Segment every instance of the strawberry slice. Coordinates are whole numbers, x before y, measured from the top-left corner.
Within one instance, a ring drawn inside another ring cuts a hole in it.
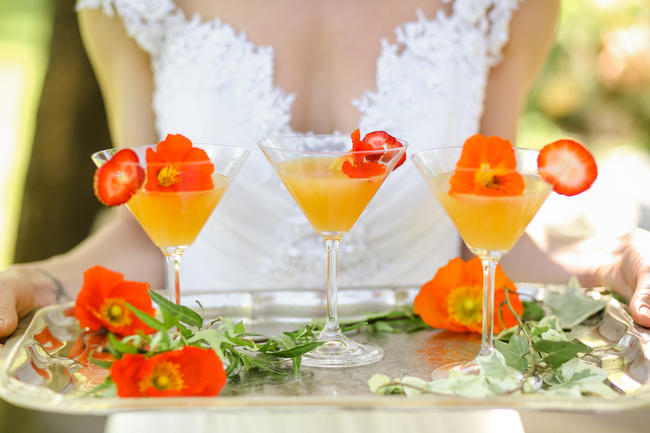
[[[95,194],[99,201],[108,206],[116,206],[127,202],[130,198],[141,186],[145,178],[145,171],[139,164],[139,159],[136,153],[130,149],[123,149],[115,153],[111,159],[96,170],[95,172],[93,185]]]
[[[396,139],[384,131],[375,131],[369,133],[365,135],[362,141],[367,143],[371,146],[373,150],[385,150],[388,144],[396,142]],[[377,154],[370,154],[366,156],[366,159],[372,161],[377,161],[385,156],[379,153]]]
[[[391,149],[396,149],[404,146],[397,139],[384,131],[374,131],[365,135],[362,141],[371,145],[375,149],[380,150],[382,149],[387,151]],[[391,152],[386,152],[382,155],[367,155],[365,159],[372,161],[376,161],[380,159],[384,162],[390,161],[393,156]],[[406,159],[406,155],[404,154],[397,163],[394,168],[395,169],[404,163]]]
[[[538,167],[538,171],[541,177],[553,185],[555,191],[559,194],[570,196],[578,194],[588,189],[596,179],[597,175],[597,168],[595,160],[589,151],[581,145],[573,140],[564,139],[556,141],[545,146],[541,150],[537,158]]]

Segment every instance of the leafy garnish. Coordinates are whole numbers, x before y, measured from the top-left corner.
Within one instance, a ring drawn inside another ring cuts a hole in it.
[[[602,299],[595,299],[584,294],[577,279],[573,276],[562,293],[547,293],[545,302],[559,319],[562,328],[571,328],[582,322],[587,318],[603,309],[606,304],[606,300]]]
[[[494,343],[496,350],[488,356],[480,356],[475,359],[479,366],[477,374],[464,374],[459,370],[451,370],[447,378],[427,382],[419,378],[407,377],[391,379],[384,375],[375,375],[368,382],[371,391],[380,394],[403,394],[409,396],[424,394],[456,395],[474,398],[478,398],[507,393],[525,393],[540,392],[548,394],[578,397],[585,395],[611,396],[616,394],[605,382],[608,376],[607,371],[584,361],[579,357],[592,351],[590,347],[578,341],[572,340],[565,330],[575,326],[601,309],[606,302],[591,298],[583,294],[576,280],[572,280],[562,295],[552,295],[551,311],[559,315],[545,315],[547,311],[535,302],[524,302],[524,313],[521,317],[514,311],[510,299],[510,290],[505,290],[505,305],[515,316],[518,324],[499,333]],[[571,315],[579,315],[581,319],[576,321]],[[573,301],[578,305],[565,306]]]

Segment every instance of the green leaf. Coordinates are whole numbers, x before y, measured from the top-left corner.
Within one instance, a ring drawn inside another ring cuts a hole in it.
[[[179,331],[181,334],[185,339],[189,338],[193,335],[193,331],[189,329],[183,325],[179,322],[175,324],[179,330]]]
[[[284,333],[279,335],[270,337],[272,340],[277,342],[280,347],[284,349],[289,349],[296,346],[295,341],[289,333]]]
[[[249,365],[248,369],[253,366],[267,372],[277,375],[286,375],[283,372],[275,370],[271,368],[264,362],[258,360],[254,357],[249,355],[242,352],[238,352],[238,354],[245,363]]]
[[[555,369],[573,358],[577,358],[579,353],[585,354],[591,352],[591,348],[579,342],[561,341],[555,341],[541,340],[533,345],[533,348],[538,351],[546,354],[543,359],[551,368]]]
[[[575,358],[563,364],[561,368],[555,371],[552,382],[555,383],[543,391],[548,394],[559,395],[568,395],[578,397],[584,394],[593,394],[605,397],[618,395],[613,390],[604,383],[608,376],[608,372],[605,370],[587,363],[579,359]]]
[[[124,343],[113,334],[109,332],[108,335],[108,341],[111,346],[122,354],[128,353],[131,354],[138,354],[138,348],[128,343]]]
[[[576,278],[573,276],[561,294],[553,293],[547,293],[545,302],[558,318],[562,328],[571,328],[585,320],[585,319],[601,310],[606,306],[606,299],[595,299],[584,294]]]
[[[297,356],[293,358],[292,359],[294,375],[295,379],[300,377],[300,370],[302,357],[301,356]]]
[[[362,327],[367,325],[369,323],[367,322],[359,322],[348,326],[342,327],[341,332],[345,333]]]
[[[486,356],[478,356],[475,361],[480,365],[481,375],[484,375],[489,388],[495,394],[512,391],[522,385],[524,376],[520,371],[507,365],[504,356],[498,351],[494,351]]]
[[[373,324],[375,332],[394,332],[394,328],[388,323],[383,321],[378,321]]]
[[[166,326],[161,322],[127,302],[126,305],[138,318],[148,326],[158,331],[167,332],[170,328]]]
[[[91,363],[98,366],[103,368],[110,369],[112,365],[112,361],[100,360],[93,357],[94,351],[89,355],[88,359]]]
[[[530,351],[530,345],[528,341],[525,337],[518,335],[512,335],[507,343],[502,341],[496,340],[494,342],[495,348],[503,355],[506,365],[525,373],[529,365],[525,356]]]
[[[377,393],[383,387],[387,385],[391,382],[390,378],[388,376],[381,374],[374,374],[368,381],[369,390],[373,393]]]
[[[109,376],[105,381],[91,390],[84,394],[84,397],[117,397],[117,389],[112,379]]]
[[[242,335],[246,333],[245,327],[242,321],[239,321],[233,328],[233,332],[238,335]]]
[[[368,385],[371,391],[372,392],[380,395],[399,394],[404,394],[404,389],[401,384],[400,380],[391,381],[389,377],[385,375],[379,374],[374,374],[368,381]]]
[[[193,336],[186,341],[191,344],[199,341],[203,341],[207,342],[210,346],[216,353],[220,359],[225,360],[226,358],[221,347],[223,343],[228,343],[228,337],[223,333],[213,329],[203,329],[195,332]]]
[[[289,349],[284,350],[276,352],[269,352],[268,354],[276,357],[287,358],[294,358],[302,355],[311,351],[325,343],[324,341],[316,341],[308,343],[301,345],[297,345]]]
[[[404,394],[408,397],[415,397],[421,395],[428,390],[428,383],[422,379],[415,377],[408,376],[401,378],[400,382],[402,383],[402,385]]]
[[[523,310],[522,319],[526,321],[539,321],[544,317],[545,313],[543,309],[537,302],[529,301],[522,301],[523,306]]]
[[[175,317],[180,321],[194,327],[201,328],[203,324],[203,318],[193,310],[185,306],[172,303],[163,296],[150,289],[149,294],[151,298],[160,308],[164,315],[166,311],[167,313]]]
[[[494,392],[485,378],[485,374],[473,375],[464,375],[458,371],[451,370],[447,379],[429,382],[429,387],[433,392],[445,394],[452,394],[472,398],[484,398],[494,394]]]

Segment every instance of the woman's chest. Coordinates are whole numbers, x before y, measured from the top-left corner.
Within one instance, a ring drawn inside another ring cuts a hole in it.
[[[453,11],[419,4],[414,0],[399,3],[399,7],[388,1],[351,1],[349,7],[318,14],[300,5],[317,3],[280,0],[268,3],[285,9],[271,10],[256,1],[234,2],[230,9],[205,11],[197,9],[203,2],[192,3],[178,2],[151,35],[158,43],[151,49],[155,84],[154,107],[159,135],[181,130],[190,134],[194,140],[231,142],[253,146],[262,135],[302,132],[330,133],[334,131],[349,132],[359,127],[363,131],[382,129],[421,145],[454,143],[478,130],[491,54],[488,11],[498,10],[492,0],[457,0],[453,2]],[[510,0],[502,9],[507,12],[513,8],[517,0]],[[339,0],[318,3],[318,5],[341,4]],[[442,2],[446,9],[451,3]],[[291,4],[298,8],[292,13]]]
[[[360,97],[367,91],[376,89],[377,63],[382,51],[382,39],[395,43],[395,29],[407,22],[415,21],[418,8],[426,17],[435,17],[439,10],[450,15],[450,4],[437,0],[427,2],[419,0],[354,0],[307,1],[281,0],[270,2],[265,0],[227,1],[177,0],[177,5],[189,19],[197,15],[202,23],[219,22],[228,26],[251,44],[251,52],[255,53],[257,47],[272,47],[272,84],[279,90],[295,97],[290,109],[290,124],[293,131],[325,133],[335,130],[347,131],[354,129],[360,120],[360,113],[350,102]],[[217,62],[238,62],[242,72],[241,76],[245,75],[244,67],[255,70],[255,66],[246,60],[245,52],[238,49],[238,43],[230,44],[231,50],[222,49],[217,40],[209,37],[201,50],[203,61],[213,59]],[[224,37],[223,29],[212,29]],[[259,69],[260,76],[268,72]],[[220,60],[214,54],[222,55]]]

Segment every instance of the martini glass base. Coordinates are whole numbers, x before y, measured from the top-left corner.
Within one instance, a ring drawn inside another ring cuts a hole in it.
[[[443,365],[435,369],[431,374],[431,380],[440,380],[449,378],[451,372],[454,371],[458,372],[461,376],[478,376],[480,373],[480,366],[476,359],[465,362],[457,362]],[[520,374],[519,378],[521,381],[525,380],[524,374]]]
[[[302,365],[312,367],[336,368],[347,367],[353,367],[367,365],[378,361],[383,358],[383,349],[377,346],[371,345],[361,344],[351,340],[344,336],[334,340],[328,340],[322,345],[310,352],[303,355]]]
[[[441,366],[436,368],[431,374],[431,379],[436,380],[447,379],[449,376],[452,370],[458,371],[462,376],[478,375],[480,372],[480,368],[479,364],[475,361],[469,361],[465,362],[458,362],[447,364]]]

